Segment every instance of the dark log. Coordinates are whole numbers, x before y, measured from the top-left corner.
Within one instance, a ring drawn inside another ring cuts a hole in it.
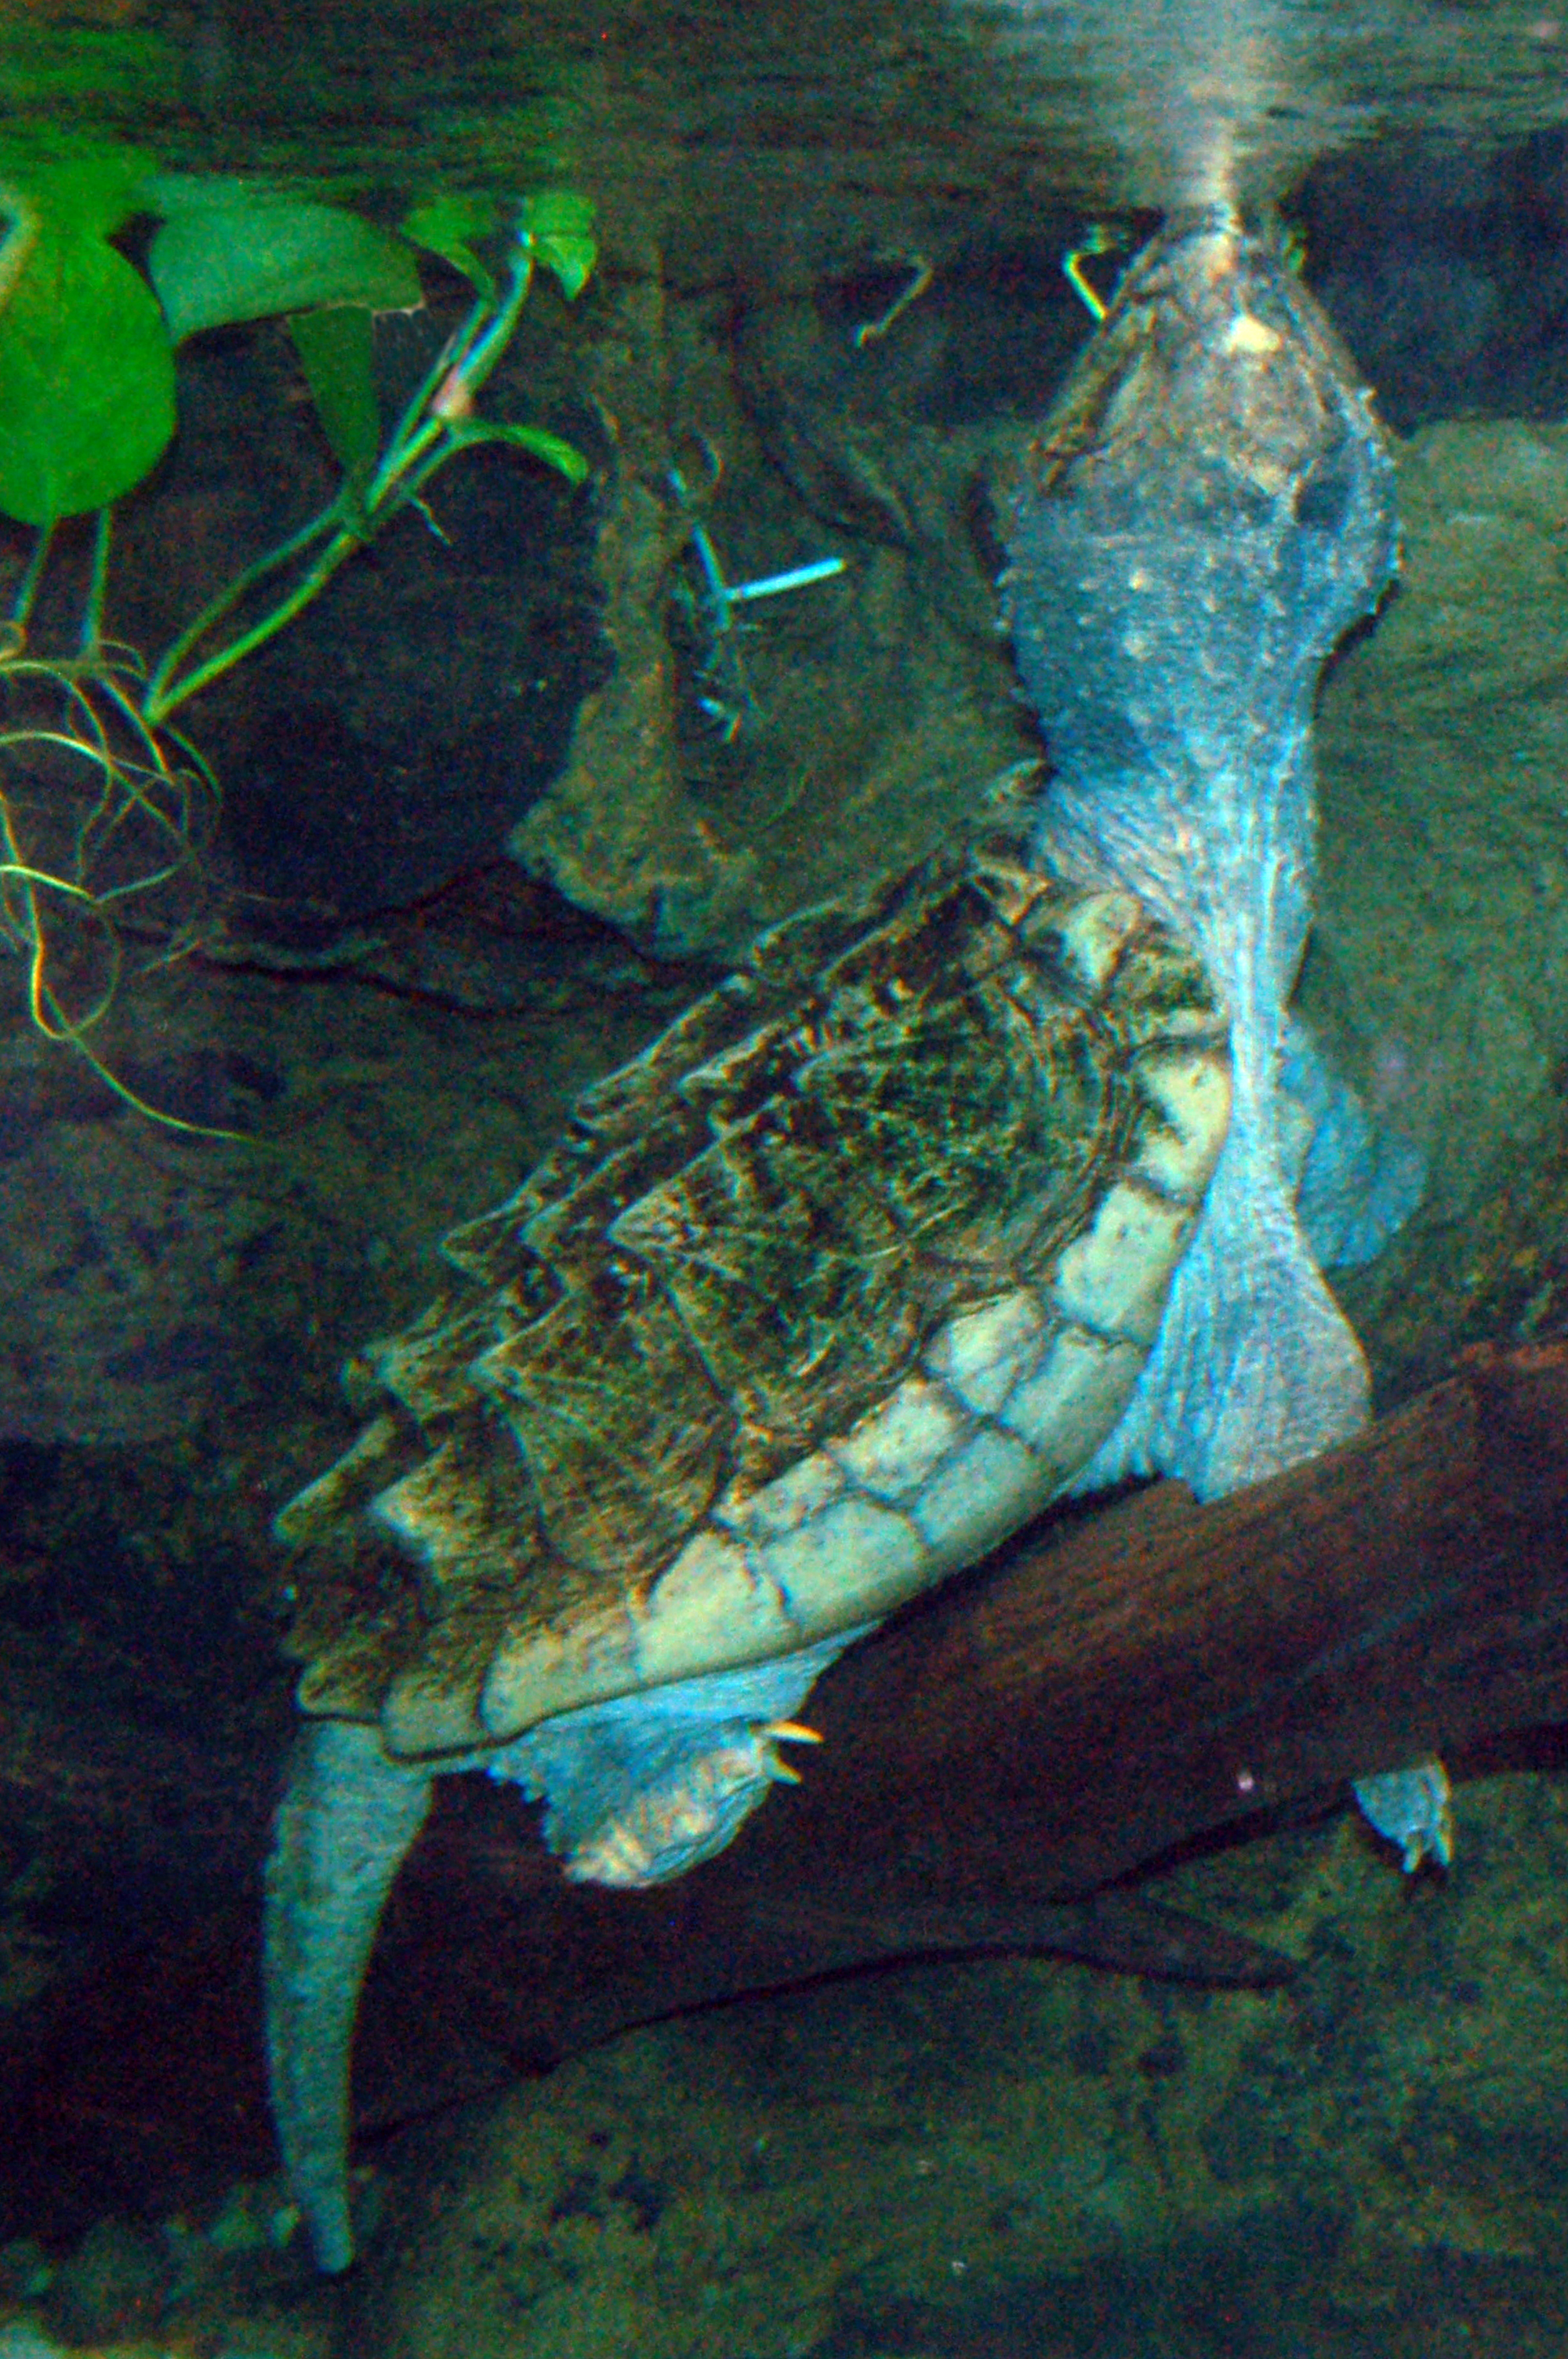
[[[1200,1833],[1358,1777],[1568,1712],[1568,1342],[1470,1353],[1454,1377],[1323,1459],[1200,1510],[1180,1486],[1161,1484],[1085,1517],[1072,1532],[1033,1538],[844,1660],[812,1699],[812,1716],[828,1741],[798,1796],[764,1814],[740,1861],[765,1856],[775,1872],[803,1850],[930,1880],[946,1893],[1005,1890],[1056,1897],[1090,1888]]]
[[[565,1885],[519,1798],[481,1778],[443,1779],[432,1824],[396,1887],[365,1997],[356,2083],[361,2123],[385,2125],[551,2061],[633,2022],[870,1962],[956,1951],[1064,1949],[1154,1972],[1262,1981],[1271,1962],[1252,1946],[1093,1892],[1182,1845],[1312,1798],[1333,1799],[1352,1777],[1568,1717],[1568,1342],[1473,1353],[1453,1377],[1333,1454],[1202,1510],[1176,1485],[1157,1485],[1035,1533],[933,1596],[842,1659],[813,1695],[807,1715],[827,1740],[726,1853],[669,1887],[635,1895]],[[78,1994],[34,2039],[28,2149],[70,2147],[78,2170],[134,2168],[140,2190],[187,2157],[196,2132],[248,2164],[263,2150],[253,1927],[247,1916]],[[202,2021],[199,2073],[190,2070],[192,2014]]]
[[[963,1947],[1067,1950],[1146,1971],[1265,1979],[1262,1958],[1204,1945],[1194,1928],[1153,1925],[1063,1907],[1197,1837],[1344,1788],[1350,1778],[1568,1715],[1568,1343],[1473,1353],[1454,1377],[1330,1455],[1201,1510],[1179,1485],[1159,1484],[1022,1542],[914,1608],[838,1663],[810,1699],[809,1718],[826,1738],[798,1788],[773,1797],[729,1851],[674,1886],[637,1895],[565,1886],[538,1844],[516,1834],[513,1803],[469,1781],[453,1780],[398,1896],[366,1997],[363,2098],[406,2076],[410,1986],[418,1984],[424,2018],[537,2066],[637,2020],[872,1959]]]

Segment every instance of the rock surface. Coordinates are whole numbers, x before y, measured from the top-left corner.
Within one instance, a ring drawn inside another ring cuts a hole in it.
[[[1161,1897],[1243,1923],[1303,1961],[1298,1981],[1282,1994],[1184,1994],[1054,1963],[909,1969],[635,2034],[516,2092],[464,2126],[422,2132],[403,2147],[367,2297],[375,2348],[388,2359],[503,2359],[524,2339],[531,2359],[946,2359],[946,2354],[1268,2359],[1296,2346],[1339,2359],[1429,2359],[1433,2351],[1552,2353],[1568,2329],[1563,1968],[1552,1892],[1568,1868],[1568,1800],[1552,1781],[1508,1774],[1459,1788],[1459,1855],[1450,1878],[1403,1878],[1365,1827],[1348,1816],[1178,1872]]]

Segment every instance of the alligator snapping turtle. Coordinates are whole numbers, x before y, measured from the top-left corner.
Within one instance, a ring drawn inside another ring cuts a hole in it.
[[[641,1059],[584,1098],[563,1143],[510,1202],[448,1241],[470,1286],[363,1360],[357,1381],[373,1419],[343,1461],[284,1514],[284,1535],[306,1552],[295,1635],[307,1714],[269,1874],[267,1984],[274,2097],[287,2163],[324,2267],[352,2257],[345,2180],[347,2067],[355,2006],[380,1908],[440,1771],[484,1766],[546,1799],[546,1833],[574,1875],[631,1885],[671,1876],[726,1843],[777,1777],[801,1701],[832,1656],[905,1599],[979,1556],[1062,1489],[1158,1467],[1209,1497],[1325,1448],[1365,1414],[1367,1371],[1299,1223],[1280,1099],[1286,1007],[1312,909],[1311,697],[1328,649],[1380,592],[1395,558],[1390,466],[1366,397],[1313,301],[1227,205],[1173,217],[1136,262],[1043,431],[1014,516],[1007,598],[1022,674],[1058,765],[1049,795],[906,880],[791,921]]]
[[[445,1242],[464,1283],[351,1371],[372,1420],[342,1460],[282,1513],[280,1532],[299,1553],[291,1648],[303,1660],[304,1731],[269,1876],[268,1993],[275,2098],[286,2158],[325,2267],[352,2255],[344,2185],[346,2076],[354,2007],[380,1906],[441,1771],[484,1766],[546,1797],[546,1832],[572,1875],[632,1886],[665,1878],[720,1847],[785,1769],[776,1749],[814,1679],[842,1647],[913,1594],[981,1555],[1060,1491],[1116,1425],[1158,1332],[1165,1297],[1224,1138],[1230,1101],[1226,1024],[1199,964],[1124,891],[1070,888],[1022,857],[1032,811],[1017,794],[979,836],[904,878],[789,920],[763,937],[742,969],[578,1104],[563,1140],[510,1201]]]

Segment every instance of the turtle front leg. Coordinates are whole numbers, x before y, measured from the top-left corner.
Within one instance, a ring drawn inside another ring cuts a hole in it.
[[[387,1893],[428,1811],[433,1782],[431,1772],[389,1762],[376,1728],[347,1722],[316,1722],[303,1729],[297,1742],[266,1874],[265,1973],[270,2083],[276,2126],[291,2190],[308,2229],[319,2267],[329,2273],[347,2268],[355,2253],[348,2197],[350,2059],[361,1988]]]

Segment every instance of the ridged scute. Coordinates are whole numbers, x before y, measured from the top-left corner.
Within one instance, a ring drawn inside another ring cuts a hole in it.
[[[355,1359],[352,1394],[374,1414],[365,1437],[279,1518],[298,1557],[293,1639],[307,1711],[381,1720],[388,1749],[404,1756],[462,1750],[596,1698],[788,1651],[872,1617],[952,1567],[951,1546],[988,1545],[1062,1484],[1062,1432],[1087,1456],[1119,1415],[1224,1133],[1227,1099],[1223,1024],[1200,969],[1123,892],[1086,892],[1029,868],[1016,827],[1004,821],[906,877],[789,921],[634,1061],[583,1095],[559,1144],[506,1203],[454,1233],[444,1249],[463,1282],[406,1330]],[[829,1488],[792,1538],[779,1521],[806,1461]],[[1059,1365],[1071,1404],[1053,1425],[1048,1394]]]

